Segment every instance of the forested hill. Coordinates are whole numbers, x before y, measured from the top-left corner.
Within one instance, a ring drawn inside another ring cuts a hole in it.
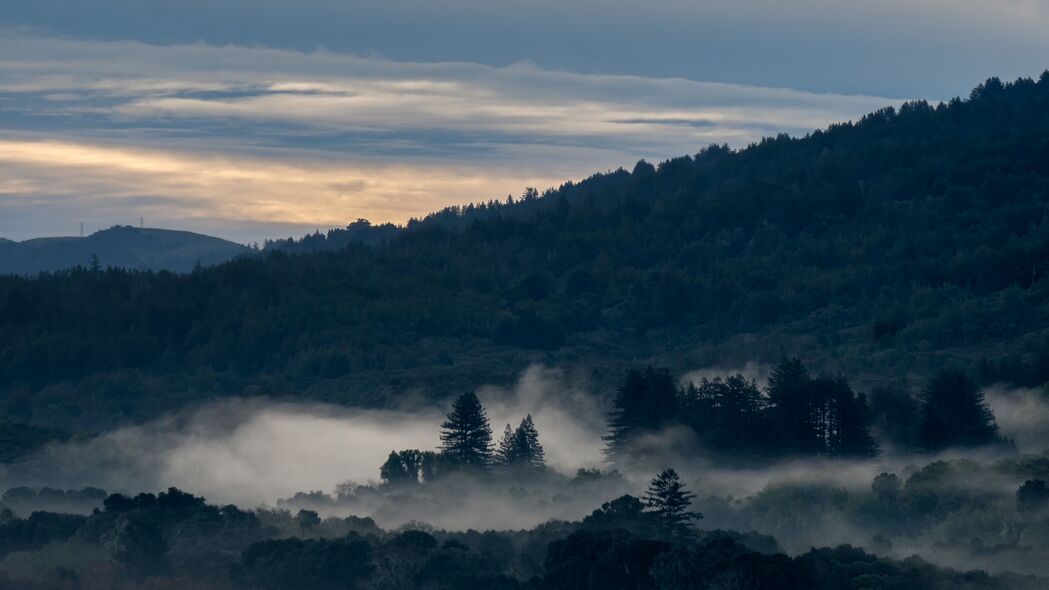
[[[13,274],[34,276],[42,272],[62,271],[77,266],[89,268],[94,264],[104,267],[110,266],[122,268],[162,270],[177,272],[189,272],[198,264],[204,266],[225,262],[239,255],[249,254],[251,250],[245,246],[217,238],[189,232],[125,226],[117,226],[82,237],[66,237],[40,238],[18,242],[0,239],[0,274]]]
[[[143,272],[78,270],[37,279],[0,278],[0,386],[10,418],[47,424],[91,426],[149,414],[189,399],[225,393],[264,392],[375,405],[410,389],[446,396],[485,382],[506,382],[531,361],[592,369],[596,385],[620,379],[626,365],[648,361],[683,370],[712,365],[734,366],[796,354],[816,369],[846,372],[857,384],[923,378],[936,366],[1007,357],[999,378],[1041,382],[1049,315],[1049,73],[1007,84],[991,79],[963,99],[943,104],[909,103],[798,138],[775,136],[738,152],[716,146],[653,166],[646,163],[508,203],[445,210],[369,244],[347,239],[345,249],[297,255],[275,249],[261,257],[239,259],[186,276]]]

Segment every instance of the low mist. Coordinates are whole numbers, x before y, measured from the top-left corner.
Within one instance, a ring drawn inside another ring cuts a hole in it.
[[[76,488],[92,485],[114,492],[134,493],[174,486],[206,497],[211,502],[250,506],[270,504],[304,490],[334,491],[339,484],[349,481],[362,483],[379,479],[379,467],[393,449],[436,449],[446,408],[435,406],[410,411],[356,410],[333,405],[280,402],[259,397],[213,402],[148,423],[114,431],[85,442],[49,446],[24,463],[0,467],[0,479],[8,488],[19,485]],[[488,410],[496,440],[507,422],[515,426],[530,412],[538,427],[551,467],[565,473],[600,464],[604,412],[594,395],[569,382],[563,373],[537,366],[523,372],[514,388],[483,387],[478,393]]]
[[[92,485],[114,492],[154,491],[173,486],[207,498],[210,503],[317,510],[323,516],[370,516],[383,528],[430,525],[448,530],[527,529],[552,519],[579,520],[606,501],[626,493],[642,495],[650,477],[666,466],[676,467],[697,497],[695,507],[705,514],[700,527],[755,531],[775,537],[786,552],[800,554],[811,547],[850,543],[883,555],[900,558],[915,554],[942,565],[1049,574],[1049,567],[1029,560],[1018,544],[1036,542],[1011,535],[1023,518],[1015,510],[1015,490],[1028,477],[1022,453],[1040,453],[1049,447],[1049,404],[1041,391],[992,388],[985,393],[1003,435],[1015,442],[1016,448],[957,451],[931,456],[887,452],[871,460],[810,459],[759,465],[709,460],[679,428],[652,435],[648,445],[666,451],[644,465],[622,468],[622,475],[611,472],[602,455],[607,410],[601,397],[564,371],[534,365],[522,373],[512,387],[481,386],[477,393],[489,415],[496,442],[507,422],[515,427],[526,414],[533,417],[553,475],[523,487],[518,482],[451,476],[408,493],[389,493],[374,485],[391,450],[435,450],[447,407],[439,404],[400,410],[358,410],[323,404],[286,402],[260,398],[226,400],[193,408],[143,425],[124,428],[92,439],[49,446],[28,460],[0,468],[0,480],[6,485],[76,489]],[[932,482],[927,489],[964,501],[979,512],[937,515],[943,521],[891,542],[881,537],[884,516],[904,513],[872,497],[872,481],[881,473],[895,474],[905,490],[916,473]],[[762,383],[768,368],[750,363],[742,369],[706,369],[683,374],[681,383],[740,372]],[[579,468],[601,468],[603,475],[574,477]],[[988,548],[970,544],[973,538],[987,539]],[[934,468],[940,460],[950,467]]]

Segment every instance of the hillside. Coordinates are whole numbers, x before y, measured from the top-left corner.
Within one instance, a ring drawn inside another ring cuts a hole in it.
[[[188,276],[143,272],[78,270],[38,279],[0,278],[0,391],[6,392],[5,413],[12,419],[86,429],[143,417],[192,401],[223,394],[266,393],[371,405],[388,404],[410,390],[441,397],[486,383],[506,383],[532,361],[583,371],[598,389],[621,378],[626,366],[645,361],[681,371],[715,365],[735,367],[796,354],[817,370],[844,371],[863,389],[886,381],[917,387],[933,368],[958,363],[973,369],[981,358],[1006,359],[1004,379],[1040,382],[1049,321],[1049,71],[1038,80],[986,81],[967,98],[943,104],[909,103],[798,138],[778,136],[738,151],[716,146],[654,166],[646,163],[538,194],[531,190],[520,201],[447,209],[366,243],[354,239],[329,250],[319,234],[308,247],[274,248],[264,256],[237,259]]]
[[[90,267],[93,255],[101,266],[141,270],[165,270],[184,273],[190,271],[198,264],[205,266],[217,264],[249,252],[247,247],[221,239],[189,232],[125,226],[118,226],[84,237],[62,237],[40,238],[16,242],[0,239],[0,274],[35,275],[41,272],[52,272],[66,270],[77,266]]]

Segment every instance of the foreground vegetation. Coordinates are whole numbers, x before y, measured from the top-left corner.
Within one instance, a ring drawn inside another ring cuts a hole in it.
[[[206,504],[203,499],[172,489],[158,494],[110,495],[88,516],[38,511],[23,517],[4,509],[0,514],[0,585],[27,589],[152,588],[331,588],[681,589],[690,588],[883,589],[920,588],[1019,589],[1044,587],[1048,579],[1020,575],[951,571],[907,554],[913,552],[960,565],[1047,574],[1039,555],[1049,549],[1046,484],[1026,483],[1013,495],[980,490],[971,478],[1024,477],[1032,471],[1046,472],[1045,456],[985,467],[971,462],[934,463],[909,475],[905,481],[890,473],[878,476],[868,490],[849,491],[816,483],[776,485],[743,502],[708,495],[695,502],[714,523],[752,524],[759,530],[776,529],[777,536],[695,528],[686,519],[667,519],[668,506],[687,506],[691,494],[678,484],[676,496],[658,482],[677,482],[665,473],[655,480],[646,499],[625,495],[601,505],[579,521],[552,521],[524,531],[441,530],[418,523],[384,531],[370,517],[320,517],[315,511],[249,510]],[[847,523],[863,526],[868,551],[849,544],[817,549],[803,543],[814,536],[832,544],[848,533]],[[512,485],[474,480],[473,485],[499,494],[537,486],[519,480]],[[382,484],[378,490],[395,503],[407,502],[405,488]],[[435,494],[443,483],[435,482],[406,493]],[[656,497],[685,499],[677,504],[652,500]],[[786,540],[792,556],[785,554],[778,539]],[[430,510],[445,509],[431,501]]]
[[[335,497],[312,491],[281,501],[277,509],[216,506],[178,489],[127,496],[90,488],[73,491],[21,488],[7,490],[0,502],[0,585],[42,590],[214,588],[223,590],[312,588],[325,589],[663,589],[710,588],[857,589],[962,588],[976,590],[1044,588],[1049,571],[1040,556],[1049,549],[1049,455],[1013,456],[988,462],[953,460],[881,473],[866,481],[833,477],[846,458],[827,456],[812,464],[794,463],[782,469],[802,475],[772,483],[745,499],[711,492],[727,474],[688,468],[699,476],[691,486],[672,468],[661,469],[641,495],[621,473],[582,469],[571,478],[547,467],[540,429],[528,415],[495,442],[486,412],[474,394],[459,396],[441,426],[437,451],[395,450],[378,470],[381,483],[342,486]],[[610,455],[622,462],[640,416],[627,405],[611,416]],[[798,372],[798,363],[785,360],[773,375],[770,388],[807,386],[818,392],[822,386]],[[664,387],[662,372],[651,370],[630,375],[620,389],[620,401],[639,390]],[[486,530],[466,523],[491,522],[501,510],[542,523],[517,530]],[[938,420],[933,431],[952,436],[974,430],[953,420]],[[631,465],[662,460],[635,447],[628,460]],[[988,570],[956,571],[932,563],[964,565]],[[705,381],[697,390],[725,387],[725,383]],[[382,529],[376,520],[404,523]]]

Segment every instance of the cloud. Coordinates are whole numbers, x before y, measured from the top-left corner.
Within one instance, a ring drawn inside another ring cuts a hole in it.
[[[0,223],[0,236],[19,238],[76,226],[81,219],[104,226],[140,217],[193,229],[223,227],[222,236],[261,240],[260,228],[287,227],[288,231],[339,226],[359,217],[400,223],[448,204],[500,198],[529,186],[544,188],[645,159],[656,160],[693,152],[714,141],[740,146],[777,131],[799,133],[857,116],[891,102],[878,97],[807,93],[788,89],[696,82],[682,79],[579,74],[545,69],[524,62],[500,68],[472,63],[414,63],[320,51],[305,52],[240,46],[174,45],[70,40],[11,33],[0,35],[0,168],[4,172],[0,200],[16,214]],[[144,204],[156,196],[164,205]]]
[[[1049,5],[1040,0],[856,0],[846,3],[829,0],[798,0],[790,3],[771,0],[652,0],[643,6],[624,0],[509,0],[495,3],[476,0],[357,2],[330,0],[185,0],[181,2],[107,0],[10,2],[0,14],[0,25],[48,29],[68,36],[116,40],[134,39],[154,43],[211,43],[329,50],[387,57],[400,61],[477,62],[498,66],[529,60],[551,69],[797,87],[820,92],[873,93],[899,97],[919,94],[945,98],[967,90],[987,75],[1030,75],[1045,67],[1049,41],[1044,31],[1049,21]]]

